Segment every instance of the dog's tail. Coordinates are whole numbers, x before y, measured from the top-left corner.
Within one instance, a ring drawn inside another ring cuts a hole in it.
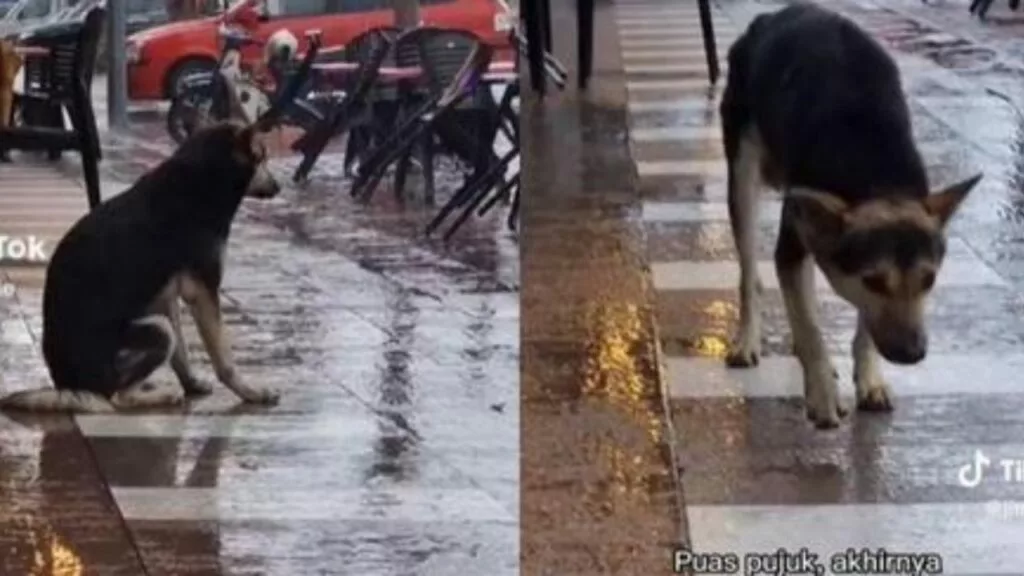
[[[104,397],[88,391],[60,390],[51,387],[16,392],[0,399],[0,410],[35,412],[106,413],[115,411],[115,407]]]

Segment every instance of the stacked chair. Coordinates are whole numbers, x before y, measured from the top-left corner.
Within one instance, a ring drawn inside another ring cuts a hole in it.
[[[483,216],[502,200],[511,202],[507,225],[510,230],[516,230],[521,194],[521,180],[519,172],[506,178],[507,170],[513,162],[519,160],[520,150],[519,114],[513,105],[520,95],[520,82],[517,75],[516,79],[507,89],[498,108],[498,129],[512,144],[511,149],[485,171],[470,177],[442,208],[428,226],[427,233],[433,233],[455,210],[463,210],[443,235],[446,241],[468,220],[475,210],[478,216]],[[538,50],[539,56],[534,56],[540,61],[545,78],[560,90],[565,88],[568,74],[564,67],[548,51]],[[530,53],[526,39],[517,29],[512,34],[512,41],[518,52],[517,56]]]
[[[293,144],[293,150],[301,155],[302,159],[293,176],[295,182],[304,182],[332,138],[351,131],[345,162],[347,172],[361,150],[360,144],[381,129],[375,111],[375,103],[386,99],[378,85],[379,72],[382,66],[393,60],[393,45],[397,31],[393,28],[377,28],[369,30],[356,38],[346,46],[342,64],[351,63],[359,66],[355,72],[345,74],[342,84],[342,96],[333,99],[325,112],[323,121],[307,134]],[[317,73],[322,77],[319,83],[331,87],[334,83],[327,64]]]
[[[72,22],[58,28],[51,33],[34,35],[28,45],[46,49],[47,56],[32,56],[28,58],[25,67],[23,91],[15,95],[13,108],[16,123],[0,130],[0,152],[11,150],[46,151],[52,160],[59,159],[63,151],[75,151],[80,153],[90,210],[100,204],[101,196],[98,164],[102,156],[97,125],[91,99],[92,78],[101,34],[106,12],[102,7],[94,7],[87,12],[81,21]],[[66,126],[64,118],[66,110],[72,126]]]

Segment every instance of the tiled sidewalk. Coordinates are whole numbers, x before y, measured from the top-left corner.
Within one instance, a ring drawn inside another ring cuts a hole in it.
[[[979,448],[992,457],[1020,458],[1024,400],[1014,374],[1024,362],[1024,322],[1019,311],[1019,291],[1006,274],[1016,268],[996,268],[982,258],[964,235],[1008,190],[1002,163],[1013,121],[1000,121],[1006,111],[977,86],[953,77],[926,61],[897,53],[912,99],[915,128],[934,183],[943,184],[982,168],[988,178],[957,222],[933,307],[931,354],[922,366],[911,369],[886,368],[899,404],[892,417],[856,414],[835,433],[817,432],[803,420],[801,372],[790,352],[788,329],[771,261],[780,201],[766,193],[760,248],[766,289],[765,358],[754,370],[726,370],[722,358],[736,329],[738,272],[725,203],[725,169],[716,108],[721,90],[707,87],[701,46],[667,30],[698,29],[696,7],[679,2],[618,0],[616,4],[629,90],[631,146],[645,196],[642,211],[657,303],[657,317],[679,453],[690,545],[702,552],[769,552],[806,547],[825,556],[852,547],[942,554],[946,573],[1017,573],[1024,558],[1015,543],[1024,538],[1024,484],[992,479],[973,489],[962,486],[957,474]],[[841,392],[852,394],[849,353],[855,317],[819,277],[823,325],[841,374]],[[742,9],[753,3],[723,1],[715,16],[723,55],[745,23]],[[869,29],[883,35],[894,31],[891,20],[860,12]],[[985,151],[970,145],[978,137],[986,138]],[[971,122],[993,129],[969,131]]]

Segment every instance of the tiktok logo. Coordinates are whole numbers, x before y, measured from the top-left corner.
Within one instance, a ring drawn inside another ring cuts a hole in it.
[[[965,487],[973,488],[978,486],[983,481],[984,472],[991,464],[990,459],[983,454],[980,450],[975,450],[973,462],[965,465],[959,469],[958,478],[961,485]]]

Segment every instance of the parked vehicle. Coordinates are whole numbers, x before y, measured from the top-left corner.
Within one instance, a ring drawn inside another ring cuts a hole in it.
[[[264,45],[243,27],[222,25],[218,31],[224,48],[216,70],[196,73],[183,78],[181,88],[172,98],[166,121],[169,135],[179,144],[185,141],[199,123],[209,120],[225,120],[230,116],[229,90],[233,90],[248,119],[255,119],[268,109],[277,95],[277,91],[287,85],[290,76],[300,64],[301,55],[291,51],[282,58],[272,58],[273,54],[267,53],[268,60],[263,63],[273,80],[273,87],[258,79],[241,63],[241,52],[244,48]],[[323,119],[323,113],[310,98],[310,82],[301,90],[292,105],[283,110],[281,122],[308,130]]]
[[[74,4],[68,0],[20,0],[11,5],[0,20],[0,38],[13,39],[32,27],[47,23],[53,18],[58,16]]]
[[[368,29],[393,24],[394,16],[390,0],[269,0],[240,0],[226,11],[222,17],[211,17],[165,25],[134,34],[127,40],[126,55],[128,62],[129,98],[136,100],[160,100],[169,98],[180,89],[183,79],[197,72],[207,72],[216,69],[220,53],[217,30],[222,22],[231,23],[234,19],[254,12],[258,14],[258,22],[253,32],[254,38],[263,42],[276,31],[283,28],[302,40],[301,51],[308,49],[304,36],[304,31],[315,29],[322,31],[325,48],[341,46]],[[500,0],[421,0],[422,24],[469,30],[498,48],[501,53],[511,55],[507,32],[511,26],[511,18]],[[246,46],[240,50],[244,61],[258,61],[261,56],[258,46]]]
[[[49,16],[45,20],[33,23],[22,23],[17,30],[17,38],[21,41],[30,41],[33,36],[37,34],[49,35],[53,29],[58,28],[72,22],[80,21],[91,8],[98,5],[105,6],[105,0],[77,0],[74,4],[67,3]],[[126,0],[126,33],[131,34],[149,28],[167,23],[169,18],[166,8],[166,0]],[[101,66],[105,63],[106,39],[105,35],[101,40],[98,52],[98,62]]]

